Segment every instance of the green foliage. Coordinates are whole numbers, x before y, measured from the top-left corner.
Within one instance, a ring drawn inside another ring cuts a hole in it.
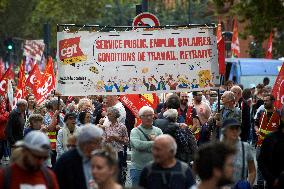
[[[284,48],[283,38],[284,30],[284,0],[241,0],[237,1],[231,0],[228,2],[232,4],[232,9],[229,10],[229,14],[233,15],[237,15],[239,21],[246,23],[245,31],[239,31],[245,36],[252,35],[256,41],[260,44],[269,37],[270,32],[273,31],[274,33],[273,50],[274,58],[283,56]],[[225,3],[229,1],[217,0],[213,0],[216,6],[219,10],[225,7]],[[265,53],[262,53],[260,47],[255,49],[251,49],[253,55],[257,55],[253,51],[259,48],[258,56]]]

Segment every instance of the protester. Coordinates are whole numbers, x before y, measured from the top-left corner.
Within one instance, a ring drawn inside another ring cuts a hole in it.
[[[280,124],[280,119],[281,119],[280,115],[280,111],[278,110],[274,107],[274,103],[275,99],[273,95],[269,94],[269,95],[264,96],[263,101],[264,99],[264,107],[265,109],[258,112],[256,116],[255,123],[255,131],[258,137],[257,143],[256,154],[257,160],[258,158],[260,153],[260,149],[263,141],[266,136],[270,133],[276,130],[277,128]],[[264,181],[261,173],[258,166],[257,175],[257,184],[259,188],[263,188],[264,186]]]
[[[169,109],[163,113],[163,115],[164,119],[158,119],[154,121],[155,125],[162,130],[163,134],[168,134],[170,135],[176,140],[177,146],[176,158],[187,163],[189,163],[194,160],[193,159],[193,155],[195,152],[197,148],[197,146],[194,135],[188,127],[182,128],[181,123],[177,123],[178,113],[176,109]]]
[[[200,92],[194,91],[193,93],[192,91],[193,97],[193,105],[196,110],[198,118],[200,124],[200,128],[197,129],[199,137],[198,138],[198,144],[200,145],[209,141],[211,132],[208,123],[208,121],[211,114],[211,110],[208,104],[202,101],[202,92]]]
[[[35,96],[32,94],[30,94],[26,96],[26,100],[28,104],[26,111],[26,117],[29,118],[29,116],[35,112],[37,104],[36,103]]]
[[[90,111],[90,112],[94,110],[92,103],[92,101],[88,98],[83,98],[79,100],[78,106],[78,110],[79,112],[86,111]]]
[[[281,115],[281,122],[277,130],[266,136],[262,143],[259,156],[258,157],[258,166],[261,173],[267,184],[267,188],[270,189],[274,188],[278,188],[280,189],[279,182],[281,173],[283,173],[284,169],[283,158],[284,160],[284,110],[282,106]]]
[[[235,98],[235,102],[236,106],[240,108],[241,109],[242,102],[243,98],[242,100],[242,94],[243,90],[237,85],[235,85],[229,90],[234,93]]]
[[[8,160],[8,159],[10,155],[9,149],[8,147],[8,143],[5,132],[7,123],[8,121],[9,115],[9,111],[7,109],[7,105],[4,97],[0,97],[0,163],[3,157],[4,160]]]
[[[118,157],[119,169],[119,174],[118,179],[119,177],[119,183],[122,184],[125,182],[125,178],[123,174],[124,155],[124,145],[127,145],[129,140],[126,126],[118,121],[119,116],[120,118],[120,113],[118,109],[114,107],[111,107],[107,108],[107,117],[111,124],[107,127],[105,127],[105,142],[111,145],[117,153]]]
[[[243,100],[241,105],[242,115],[242,120],[241,133],[240,138],[241,136],[241,140],[246,142],[248,141],[251,128],[251,117],[252,119],[251,112],[252,103],[251,94],[251,90],[247,88],[243,90],[243,94],[242,98]]]
[[[120,118],[119,116],[118,121],[124,124],[125,124],[126,117],[126,113],[125,109],[123,105],[118,99],[119,97],[116,95],[109,95],[105,96],[104,100],[106,108],[110,107],[114,107],[117,108],[120,113]],[[105,125],[107,125],[109,123],[107,119],[105,119],[104,124]]]
[[[24,129],[24,136],[28,134],[31,131],[35,130],[39,130],[43,132],[47,131],[46,130],[45,126],[43,124],[43,116],[39,114],[31,114],[29,117],[29,125],[25,128]]]
[[[111,146],[104,146],[103,149],[95,150],[92,153],[91,163],[92,167],[92,174],[95,181],[98,186],[97,189],[122,189],[122,186],[116,182],[116,175],[118,172],[118,162],[116,152]]]
[[[153,142],[157,136],[161,135],[162,133],[161,129],[157,128],[158,127],[153,126],[154,111],[151,107],[145,106],[143,106],[139,111],[139,115],[142,122],[138,127],[132,129],[130,136],[130,144],[132,148],[131,162],[130,175],[132,181],[132,185],[138,185],[138,184],[140,177],[141,172],[146,163],[149,163],[153,158],[151,153],[151,149],[153,144]]]
[[[47,106],[48,110],[48,111],[44,117],[44,125],[46,125],[47,130],[47,134],[50,140],[52,153],[51,158],[51,163],[53,167],[55,165],[57,153],[56,152],[56,145],[57,133],[64,124],[64,115],[65,114],[61,113],[63,105],[63,102],[58,100],[57,98],[51,98],[48,102]]]
[[[59,158],[64,152],[68,151],[67,142],[69,137],[73,135],[78,135],[80,131],[80,129],[77,125],[76,127],[76,114],[74,113],[67,113],[64,118],[64,125],[58,132],[56,144],[56,149],[57,155],[56,159],[60,159]]]
[[[200,148],[196,154],[193,167],[195,172],[196,172],[200,179],[200,182],[196,185],[193,186],[189,189],[220,189],[224,186],[229,185],[233,182],[233,172],[234,174],[233,162],[235,151],[231,146],[224,143],[216,142],[218,143],[211,143],[205,144]]]
[[[17,149],[15,149],[15,154],[11,155],[14,156],[17,154],[17,156],[12,158],[13,161],[7,168],[0,170],[0,188],[22,189],[23,188],[40,188],[55,189],[59,189],[56,177],[54,173],[43,165],[44,161],[48,158],[50,149],[50,145],[49,138],[43,133],[39,131],[32,131],[27,134],[23,140],[16,143]]]
[[[63,154],[57,161],[54,168],[58,181],[60,189],[87,189],[93,186],[94,182],[91,171],[91,161],[90,163],[91,156],[91,152],[97,149],[101,148],[102,139],[103,135],[103,130],[98,127],[94,126],[95,127],[82,127],[77,137],[77,148],[71,150]]]
[[[217,135],[216,133],[217,138],[220,138],[220,128],[222,127],[223,123],[226,119],[232,118],[236,119],[240,124],[241,122],[241,110],[237,107],[235,107],[235,97],[233,92],[229,91],[225,91],[221,98],[221,99],[223,106],[220,111],[220,113],[216,113],[215,115],[216,125],[219,129],[217,129]]]
[[[82,126],[84,125],[91,124],[91,116],[92,118],[91,112],[86,111],[82,111],[81,113],[80,111],[78,118],[79,122],[78,126]]]
[[[152,152],[154,160],[154,162],[149,163],[142,171],[139,183],[139,185],[145,188],[150,189],[164,188],[171,189],[187,189],[195,184],[195,180],[190,169],[187,164],[175,159],[177,149],[177,145],[174,138],[169,135],[164,134],[156,137],[152,148]]]
[[[271,80],[267,77],[264,77],[263,82],[264,87],[269,85],[270,81]]]
[[[27,106],[27,101],[23,99],[19,99],[17,102],[16,107],[10,114],[8,120],[6,128],[6,134],[9,144],[10,147],[13,152],[14,149],[14,144],[18,141],[23,139],[23,133],[25,122],[25,113]]]
[[[223,124],[222,128],[222,132],[224,136],[223,141],[229,145],[230,145],[236,149],[236,153],[234,157],[234,170],[233,178],[234,184],[238,184],[238,182],[243,181],[248,181],[247,185],[252,187],[254,183],[256,176],[256,170],[254,162],[254,156],[251,147],[248,143],[244,142],[241,141],[239,137],[241,132],[241,124],[236,120],[232,118],[224,121]]]

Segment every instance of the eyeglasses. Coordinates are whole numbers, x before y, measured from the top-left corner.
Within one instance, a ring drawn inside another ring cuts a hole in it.
[[[152,114],[148,114],[150,115],[141,115],[141,118],[153,118],[154,115]]]

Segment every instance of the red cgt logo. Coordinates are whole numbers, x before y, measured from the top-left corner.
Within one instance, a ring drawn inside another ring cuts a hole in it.
[[[59,42],[59,57],[62,62],[69,64],[67,63],[72,63],[82,61],[86,59],[86,55],[85,57],[79,45],[80,43],[80,37],[76,37],[74,38],[65,39],[60,41]]]

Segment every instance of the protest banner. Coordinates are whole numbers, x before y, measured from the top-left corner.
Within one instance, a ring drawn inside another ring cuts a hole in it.
[[[73,33],[63,31],[57,33],[57,61],[58,59],[57,91],[66,96],[74,96],[97,95],[107,94],[112,95],[154,93],[160,93],[182,91],[189,91],[210,89],[214,84],[219,82],[218,60],[216,36],[214,33],[214,28],[207,28],[178,29],[169,29],[146,31],[101,32],[97,32],[81,31]]]
[[[45,45],[43,40],[25,40],[24,47],[23,55],[30,58],[33,58],[34,60],[41,61],[44,50]]]

